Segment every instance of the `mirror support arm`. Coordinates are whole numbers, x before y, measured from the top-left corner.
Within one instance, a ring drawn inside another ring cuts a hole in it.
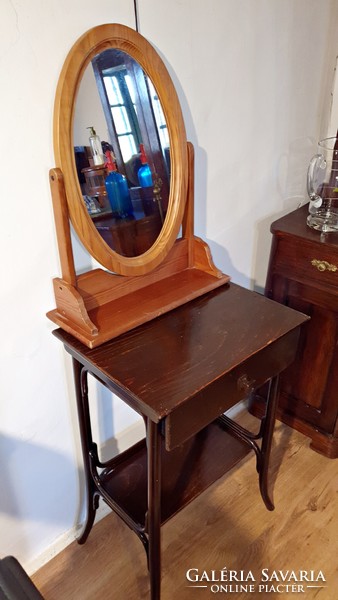
[[[189,175],[188,180],[187,199],[182,222],[182,238],[188,240],[189,246],[188,254],[189,258],[189,268],[193,268],[194,258],[193,250],[194,230],[194,147],[191,142],[187,142],[188,166],[188,171]]]
[[[50,170],[49,174],[52,199],[58,245],[61,267],[62,279],[69,284],[76,286],[76,277],[70,232],[69,215],[62,173],[60,169],[55,168]]]
[[[61,170],[56,168],[50,170],[49,175],[56,229],[62,274],[62,278],[55,278],[53,281],[54,291],[59,317],[68,330],[69,321],[84,335],[94,337],[98,334],[98,330],[94,323],[90,319],[83,299],[77,288],[77,280],[74,262],[70,229],[69,215],[63,177]]]

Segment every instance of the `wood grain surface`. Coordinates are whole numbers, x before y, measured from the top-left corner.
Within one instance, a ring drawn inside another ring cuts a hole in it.
[[[247,459],[216,483],[163,527],[162,534],[163,561],[162,600],[192,600],[216,597],[209,589],[194,589],[187,587],[186,572],[189,568],[197,568],[201,571],[228,569],[252,571],[257,579],[263,567],[272,570],[322,570],[326,578],[325,589],[307,588],[304,593],[235,593],[220,596],[234,599],[293,598],[337,600],[338,576],[337,558],[338,554],[338,510],[338,475],[336,463],[308,450],[308,439],[280,422],[277,429],[271,463],[274,476],[278,476],[275,486],[276,510],[270,514],[264,507],[258,491],[254,457]],[[84,546],[73,543],[32,577],[46,600],[148,600],[149,590],[145,554],[139,539],[112,513],[95,525],[90,537]],[[254,418],[246,414],[239,419],[245,425]]]
[[[104,382],[133,408],[155,421],[162,419],[212,383],[241,365],[266,348],[273,350],[273,345],[302,324],[308,317],[235,284],[229,284],[182,306],[97,348],[89,349],[61,329],[54,332],[57,338],[66,344],[66,348]],[[265,355],[256,366],[256,378],[266,374]],[[277,356],[274,363],[281,371],[287,364],[279,364]],[[271,366],[268,377],[277,374]],[[296,345],[288,345],[292,350]]]

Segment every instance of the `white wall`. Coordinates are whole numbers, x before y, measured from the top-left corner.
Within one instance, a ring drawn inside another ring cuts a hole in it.
[[[77,95],[76,106],[76,110],[74,116],[74,146],[88,146],[89,133],[87,129],[88,125],[93,126],[102,141],[109,141],[109,133],[102,106],[98,92],[93,69],[89,64],[83,75]]]
[[[51,333],[53,327],[43,315],[54,306],[51,280],[60,274],[47,172],[53,166],[52,133],[53,100],[58,76],[67,53],[78,36],[94,25],[111,21],[133,26],[133,0],[75,0],[71,2],[63,0],[2,0],[0,25],[1,135],[0,149],[2,214],[0,222],[2,251],[0,455],[0,556],[14,553],[30,571],[59,548],[73,534],[81,499],[81,462],[74,405],[70,361]],[[140,0],[140,30],[161,52],[177,86],[184,113],[188,135],[196,149],[196,230],[210,242],[216,264],[242,285],[263,287],[270,243],[269,226],[273,219],[305,201],[305,178],[307,162],[314,149],[314,141],[326,133],[329,120],[330,91],[337,48],[334,32],[338,22],[335,0],[223,0]],[[131,413],[115,399],[112,408],[106,393],[98,393],[97,427],[109,443],[133,421]],[[78,266],[90,261],[77,243],[76,252]]]
[[[264,286],[270,242],[269,229],[271,221],[284,212],[289,212],[305,201],[305,174],[307,163],[314,150],[314,143],[326,130],[337,44],[337,3],[323,0],[212,0],[208,3],[193,0],[171,3],[161,0],[157,1],[158,10],[153,12],[153,0],[141,0],[140,26],[143,34],[157,46],[171,67],[171,72],[182,97],[188,134],[196,149],[196,226],[199,233],[210,242],[214,258],[224,271],[231,274],[234,280],[246,286]]]

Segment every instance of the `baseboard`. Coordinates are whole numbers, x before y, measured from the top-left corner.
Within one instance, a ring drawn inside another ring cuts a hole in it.
[[[224,413],[230,418],[233,419],[240,414],[243,410],[247,408],[247,404],[248,402],[247,400],[243,400],[237,404]]]
[[[57,555],[76,539],[78,530],[81,528],[81,524],[77,523],[71,529],[66,531],[60,536],[39,555],[26,563],[22,565],[30,577],[44,565]],[[140,419],[127,428],[117,434],[114,438],[114,445],[109,440],[102,449],[103,454],[112,444],[116,450],[116,454],[123,451],[144,437],[145,434],[144,423],[142,419]],[[101,499],[96,515],[95,522],[99,521],[110,513],[111,509]]]

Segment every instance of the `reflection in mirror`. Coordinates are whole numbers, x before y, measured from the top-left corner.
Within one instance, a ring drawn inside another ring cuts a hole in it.
[[[117,49],[109,49],[98,54],[86,68],[79,88],[74,115],[74,139],[76,167],[84,201],[94,224],[108,246],[120,255],[129,257],[143,254],[154,244],[161,230],[168,209],[170,170],[169,136],[162,108],[154,86],[137,62],[126,53]]]

